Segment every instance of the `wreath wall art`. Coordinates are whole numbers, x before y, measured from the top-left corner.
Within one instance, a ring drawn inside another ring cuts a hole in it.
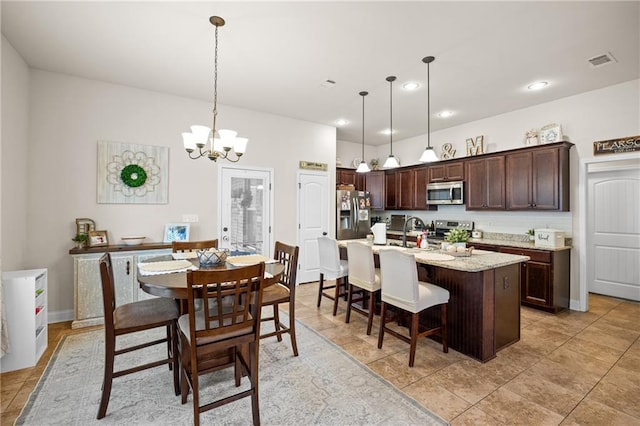
[[[118,204],[168,204],[168,161],[169,147],[164,147],[105,141],[98,141],[97,203]]]

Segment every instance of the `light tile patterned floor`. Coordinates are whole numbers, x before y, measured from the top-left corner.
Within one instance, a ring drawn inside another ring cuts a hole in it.
[[[419,343],[414,368],[408,368],[408,345],[392,336],[385,336],[383,349],[377,350],[377,317],[372,335],[367,337],[365,317],[352,312],[350,324],[345,324],[345,302],[341,301],[337,317],[331,316],[331,300],[323,299],[320,309],[316,308],[317,282],[298,286],[296,309],[296,318],[318,331],[422,404],[454,425],[498,425],[503,424],[548,425],[640,425],[640,304],[597,295],[590,295],[590,311],[586,313],[570,311],[554,315],[522,307],[521,341],[499,352],[497,358],[483,364],[451,350],[445,355],[438,344],[426,338]],[[71,330],[69,322],[49,325],[49,348],[36,367],[0,375],[1,424],[12,424],[35,386],[61,336],[87,330]],[[290,344],[286,336],[282,344]]]

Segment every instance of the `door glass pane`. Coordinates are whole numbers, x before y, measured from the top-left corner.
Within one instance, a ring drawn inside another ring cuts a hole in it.
[[[229,233],[230,247],[231,251],[235,254],[240,254],[263,253],[263,233],[264,217],[263,213],[264,195],[264,183],[263,179],[237,177],[231,177],[231,221]]]

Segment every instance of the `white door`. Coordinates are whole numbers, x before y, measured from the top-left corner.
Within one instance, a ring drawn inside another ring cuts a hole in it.
[[[638,215],[640,211],[640,168],[637,161],[590,164],[587,176],[587,283],[589,291],[616,297],[640,301],[640,220]]]
[[[271,189],[272,171],[266,169],[244,168],[229,166],[220,166],[218,176],[218,192],[220,199],[218,206],[218,231],[220,248],[228,248],[234,254],[261,254],[271,258],[272,244],[271,237],[272,193]]]
[[[319,264],[317,238],[323,235],[329,235],[329,221],[331,205],[329,195],[329,177],[327,172],[298,171],[298,225],[299,267],[297,277],[298,283],[317,281],[319,277]]]

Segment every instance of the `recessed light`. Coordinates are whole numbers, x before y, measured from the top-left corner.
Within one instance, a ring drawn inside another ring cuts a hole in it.
[[[446,111],[442,111],[436,115],[439,117],[442,118],[447,118],[455,114],[454,113],[453,111],[444,110]]]
[[[390,129],[385,129],[380,132],[380,133],[386,135],[390,135],[391,133],[395,134],[397,132],[395,131],[392,132]]]
[[[349,123],[346,119],[339,119],[335,121],[335,124],[338,126],[343,126]]]
[[[548,84],[548,82],[544,81],[538,81],[527,86],[528,89],[531,90],[539,90],[547,86]]]
[[[415,90],[420,87],[420,84],[416,82],[408,82],[403,84],[403,89],[411,91],[411,90]]]

